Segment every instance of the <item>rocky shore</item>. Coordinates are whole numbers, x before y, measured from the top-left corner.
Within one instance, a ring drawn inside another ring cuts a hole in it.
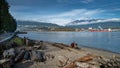
[[[15,51],[15,54],[13,54],[9,55],[10,57],[6,57],[5,58],[5,54],[2,59],[1,57],[0,64],[0,68],[119,68],[120,66],[120,54],[115,53],[107,51],[100,50],[86,47],[77,48],[72,48],[68,45],[61,43],[55,43],[46,41],[42,41],[27,39],[27,43],[25,39],[22,39],[24,43],[23,45],[17,45],[17,43],[15,44],[16,46],[11,47],[15,50],[12,51]],[[10,62],[9,63],[9,64],[7,63],[5,66],[5,62]],[[11,50],[11,48],[6,49],[9,50]],[[11,59],[11,56],[14,57],[14,58]],[[2,62],[3,60],[4,58],[4,62]],[[8,54],[6,55],[7,56],[8,56]]]

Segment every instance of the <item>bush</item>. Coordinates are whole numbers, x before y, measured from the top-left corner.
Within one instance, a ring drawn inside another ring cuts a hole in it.
[[[20,45],[24,45],[23,39],[19,38],[20,37],[15,37],[11,42],[17,43],[15,44],[22,46]]]

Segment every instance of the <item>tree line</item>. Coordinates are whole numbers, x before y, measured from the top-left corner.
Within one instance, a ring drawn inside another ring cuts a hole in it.
[[[16,30],[17,26],[16,21],[13,17],[9,12],[9,9],[10,7],[6,0],[0,0],[0,33],[7,32],[14,32]]]

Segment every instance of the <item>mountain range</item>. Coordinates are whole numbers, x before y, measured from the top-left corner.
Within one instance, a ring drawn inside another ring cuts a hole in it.
[[[42,22],[30,21],[22,21],[18,20],[17,23],[17,25],[35,25],[41,27],[59,27],[59,25],[50,23]]]
[[[119,28],[120,30],[120,19],[91,19],[87,20],[76,20],[71,22],[67,24],[66,25],[66,26],[63,27],[71,28],[87,28],[91,27],[94,28],[98,28],[100,26],[103,28]],[[62,27],[64,26],[57,25],[57,24],[42,22],[28,21],[19,21],[21,20],[17,21],[17,25],[36,25],[40,27]]]
[[[91,19],[89,20],[76,20],[67,24],[66,27],[75,28],[90,28],[88,27],[97,28],[100,26],[103,28],[120,28],[120,19]]]

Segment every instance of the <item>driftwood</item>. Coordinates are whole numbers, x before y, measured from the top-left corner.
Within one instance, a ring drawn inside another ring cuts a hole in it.
[[[46,54],[45,57],[47,59],[54,59],[56,57],[54,55],[50,54]]]
[[[91,60],[95,58],[97,56],[90,55],[86,55],[88,56],[85,56],[81,58],[79,58],[73,61],[65,66],[63,67],[66,68],[75,68],[77,66],[76,63],[76,62],[86,62]],[[77,64],[78,64],[79,63],[77,63]],[[83,65],[84,65],[84,64],[83,63]],[[84,68],[84,67],[83,66],[83,68]]]
[[[10,60],[8,59],[4,59],[0,60],[0,68],[11,68]]]
[[[68,64],[69,60],[69,58],[65,56],[58,56],[59,63],[60,63],[59,67],[63,67]]]
[[[92,60],[96,57],[98,56],[88,55],[86,56],[85,56],[81,58],[79,58],[73,61],[74,62],[84,62]]]
[[[57,47],[61,49],[65,49],[69,51],[71,51],[71,50],[67,45],[55,43],[51,45]]]
[[[24,48],[23,50],[20,51],[20,52],[15,59],[16,63],[18,61],[21,61],[23,59],[25,52]]]

